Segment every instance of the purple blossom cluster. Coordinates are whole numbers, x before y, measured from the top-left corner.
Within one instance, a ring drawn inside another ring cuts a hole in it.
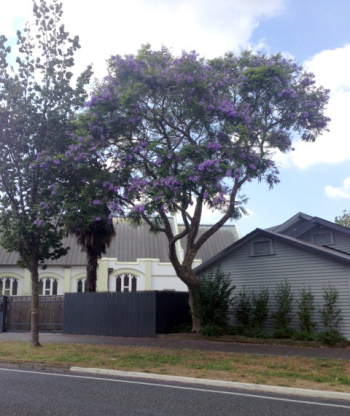
[[[156,51],[144,48],[141,55],[115,56],[110,59],[109,74],[98,88],[92,93],[88,102],[89,113],[87,137],[78,137],[65,154],[74,163],[83,162],[88,152],[106,160],[112,160],[117,177],[123,177],[123,186],[112,180],[103,181],[102,187],[112,192],[114,197],[122,196],[134,213],[149,214],[157,210],[163,212],[172,211],[177,203],[185,201],[192,202],[193,196],[204,192],[204,199],[214,206],[222,206],[232,190],[232,183],[249,181],[255,178],[266,181],[270,186],[279,182],[277,169],[266,153],[266,147],[287,151],[291,149],[291,131],[299,131],[303,138],[316,136],[325,129],[329,120],[323,115],[324,107],[329,98],[327,90],[316,88],[313,75],[307,73],[297,64],[279,55],[268,57],[247,52],[241,58],[230,55],[210,63],[201,59],[196,52],[184,53],[175,59],[166,48]],[[123,216],[124,210],[119,203],[112,203],[109,208]],[[41,163],[48,164],[45,153],[39,157]],[[135,201],[146,201],[135,205]]]
[[[44,220],[37,218],[33,223],[34,226],[38,227],[42,227],[44,224]]]
[[[198,171],[202,172],[211,173],[221,173],[222,171],[220,167],[220,163],[219,160],[207,160],[199,164],[198,169]]]

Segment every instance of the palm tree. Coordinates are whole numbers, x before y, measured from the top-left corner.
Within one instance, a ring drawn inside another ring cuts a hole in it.
[[[90,222],[84,229],[75,229],[74,233],[77,238],[77,242],[81,246],[83,251],[87,253],[87,278],[85,288],[86,292],[96,292],[97,273],[98,261],[106,251],[115,235],[115,230],[112,221],[101,219]]]

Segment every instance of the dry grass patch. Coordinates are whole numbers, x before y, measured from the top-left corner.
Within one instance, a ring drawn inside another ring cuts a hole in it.
[[[316,359],[293,357],[266,356],[191,350],[177,350],[143,347],[117,346],[95,346],[76,344],[45,344],[40,348],[32,348],[28,343],[12,342],[1,342],[0,347],[0,361],[21,361],[44,364],[103,368],[120,370],[145,372],[232,381],[304,388],[341,391],[350,393],[350,362],[345,360]]]

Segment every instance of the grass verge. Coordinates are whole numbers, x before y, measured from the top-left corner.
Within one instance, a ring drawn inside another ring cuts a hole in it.
[[[189,350],[183,350],[122,346],[96,346],[76,344],[45,344],[40,348],[34,348],[24,342],[1,342],[0,349],[0,362],[27,362],[41,364],[104,368],[118,370],[144,372],[202,378],[293,387],[346,392],[350,393],[350,361],[330,359],[268,356]]]

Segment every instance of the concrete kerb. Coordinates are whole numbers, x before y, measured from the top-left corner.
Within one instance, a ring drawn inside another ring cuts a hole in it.
[[[350,393],[305,389],[284,387],[245,383],[206,379],[200,379],[196,378],[167,375],[137,372],[132,372],[94,368],[70,367],[70,372],[75,372],[99,375],[106,375],[127,378],[138,378],[156,381],[169,381],[181,383],[193,384],[225,388],[233,388],[256,392],[282,394],[327,399],[345,400],[350,402]]]

